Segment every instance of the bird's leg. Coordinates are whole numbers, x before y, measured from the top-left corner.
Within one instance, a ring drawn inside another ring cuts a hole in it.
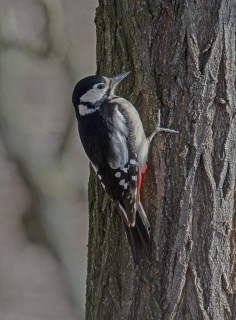
[[[148,140],[149,144],[150,144],[155,135],[160,132],[175,133],[179,133],[178,131],[166,128],[162,128],[160,127],[161,119],[161,114],[159,109],[158,111],[158,123],[156,128],[153,133],[149,136],[147,140]]]

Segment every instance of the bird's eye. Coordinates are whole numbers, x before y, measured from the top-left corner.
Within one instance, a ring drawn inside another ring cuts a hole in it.
[[[105,84],[100,84],[96,87],[99,89],[104,89],[105,88]]]

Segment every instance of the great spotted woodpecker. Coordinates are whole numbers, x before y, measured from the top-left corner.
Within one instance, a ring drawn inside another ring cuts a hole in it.
[[[138,113],[132,104],[123,98],[115,95],[115,91],[117,84],[127,76],[131,72],[123,72],[110,78],[96,75],[87,77],[79,81],[74,88],[72,99],[77,118],[80,137],[86,153],[89,158],[94,169],[104,188],[115,205],[123,220],[135,263],[139,261],[139,255],[141,247],[143,247],[147,257],[150,258],[150,225],[144,210],[140,201],[140,191],[142,180],[142,175],[146,169],[146,163],[150,144],[154,136],[159,132],[176,132],[176,131],[164,128],[160,128],[160,114],[157,128],[147,139]]]

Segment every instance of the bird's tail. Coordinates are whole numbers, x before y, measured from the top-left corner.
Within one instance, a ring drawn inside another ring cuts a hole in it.
[[[134,227],[129,227],[125,224],[125,228],[129,244],[130,244],[131,250],[135,264],[139,263],[140,253],[143,249],[148,259],[150,260],[151,256],[150,235],[150,225],[144,210],[142,206],[141,201],[138,208],[138,209],[136,213],[136,223]]]

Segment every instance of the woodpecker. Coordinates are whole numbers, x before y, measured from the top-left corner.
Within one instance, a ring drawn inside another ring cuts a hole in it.
[[[73,92],[72,99],[78,123],[78,127],[81,141],[85,151],[94,169],[104,188],[120,214],[124,223],[127,236],[135,264],[138,263],[142,246],[149,261],[151,256],[150,243],[150,225],[147,217],[140,200],[140,192],[143,174],[146,170],[147,166],[146,164],[150,145],[153,138],[159,132],[166,132],[175,133],[177,131],[160,127],[160,112],[158,115],[158,124],[154,132],[147,139],[144,131],[143,126],[138,113],[134,106],[127,100],[115,94],[115,90],[117,86],[130,72],[122,72],[112,77],[108,77],[96,75],[86,77],[79,81],[76,85]]]

